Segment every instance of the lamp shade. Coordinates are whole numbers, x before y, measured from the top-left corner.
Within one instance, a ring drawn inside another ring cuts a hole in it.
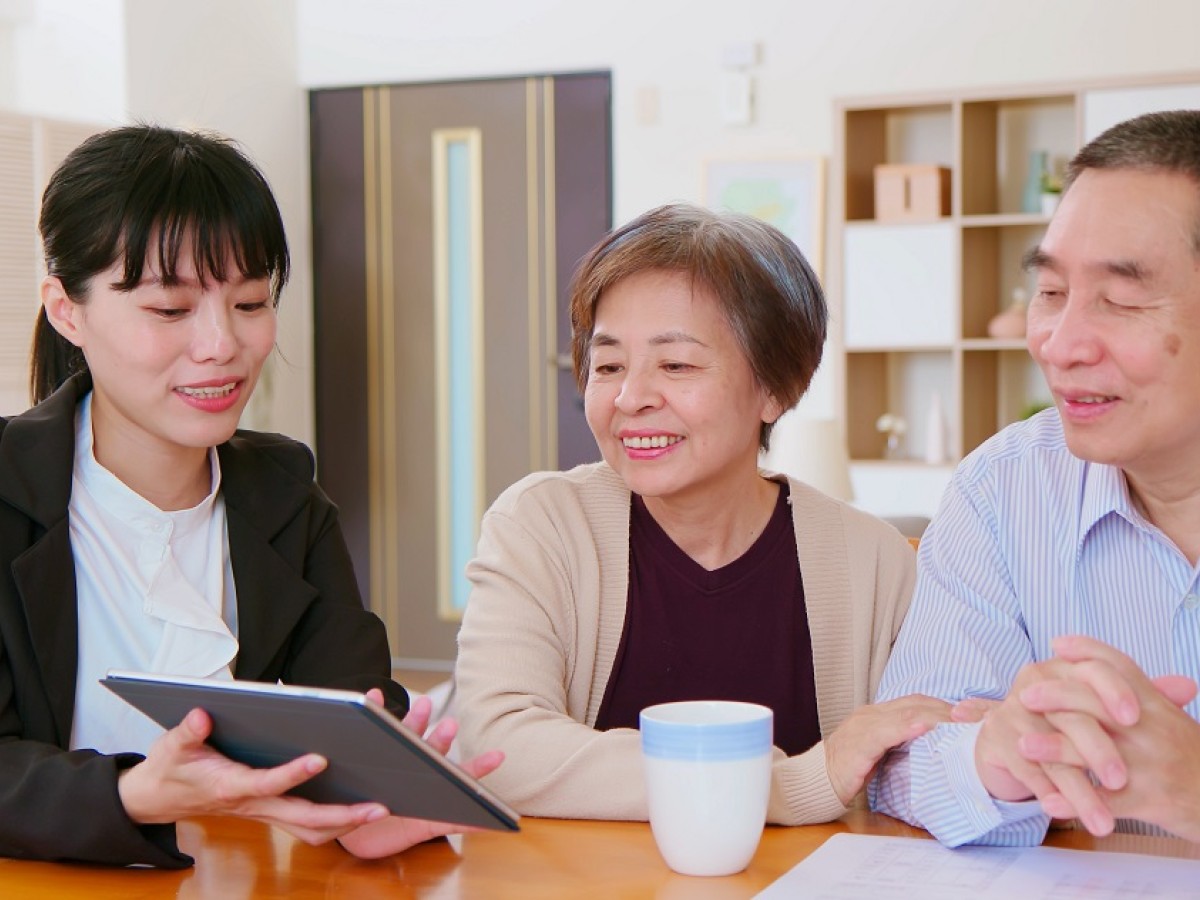
[[[765,466],[774,471],[785,473],[835,498],[847,501],[853,500],[853,490],[850,478],[848,454],[843,425],[839,420],[808,418],[791,411],[778,420],[771,436],[771,446],[763,461]]]

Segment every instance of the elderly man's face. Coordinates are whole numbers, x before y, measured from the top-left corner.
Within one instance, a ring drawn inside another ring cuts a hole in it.
[[[1194,243],[1200,216],[1200,186],[1183,175],[1160,171],[1086,170],[1066,193],[1036,255],[1037,291],[1028,313],[1028,346],[1052,390],[1071,452],[1083,459],[1120,466],[1135,479],[1166,484],[1181,480],[1195,489],[1200,451],[1200,256]]]

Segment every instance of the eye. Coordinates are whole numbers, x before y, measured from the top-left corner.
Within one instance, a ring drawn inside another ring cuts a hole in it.
[[[169,321],[180,319],[188,313],[189,309],[185,307],[148,307],[147,310],[153,315],[161,319]]]
[[[266,300],[254,301],[243,302],[236,304],[236,309],[243,312],[252,313],[261,311],[270,307],[270,302]]]
[[[1123,311],[1134,311],[1143,309],[1145,305],[1141,302],[1124,298],[1105,297],[1104,302],[1107,306]]]
[[[667,361],[662,364],[662,368],[669,373],[685,373],[693,370],[696,367],[687,363],[672,361]]]
[[[1045,286],[1047,287],[1039,286],[1034,296],[1034,301],[1047,302],[1056,302],[1065,298],[1065,291],[1053,287]]]
[[[593,372],[598,375],[613,375],[619,373],[622,367],[616,363],[602,363],[594,366]]]

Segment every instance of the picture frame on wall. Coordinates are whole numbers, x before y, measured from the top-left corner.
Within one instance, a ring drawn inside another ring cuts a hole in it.
[[[797,244],[820,279],[824,275],[824,230],[826,166],[824,156],[803,156],[790,158],[738,159],[713,159],[705,163],[702,196],[707,207],[751,215],[777,227]]]

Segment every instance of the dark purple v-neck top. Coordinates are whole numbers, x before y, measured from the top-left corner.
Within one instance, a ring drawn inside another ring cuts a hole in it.
[[[775,744],[791,756],[807,750],[820,740],[812,660],[812,648],[786,482],[780,488],[776,507],[764,531],[744,555],[718,570],[708,571],[684,553],[652,518],[640,496],[634,495],[631,508],[628,603],[622,637],[596,723],[597,730],[637,726],[640,709],[653,704],[675,700],[728,699],[765,704],[775,712]]]

